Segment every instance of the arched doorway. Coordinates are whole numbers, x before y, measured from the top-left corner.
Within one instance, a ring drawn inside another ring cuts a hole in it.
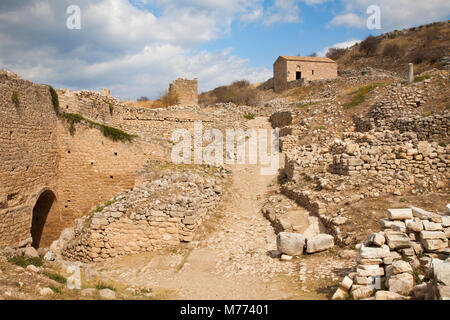
[[[56,197],[54,193],[50,190],[46,190],[41,194],[33,208],[31,231],[32,239],[33,239],[32,246],[37,249],[42,246],[48,246],[50,241],[49,238],[44,231],[48,228],[47,224],[48,218],[52,211],[56,210]]]

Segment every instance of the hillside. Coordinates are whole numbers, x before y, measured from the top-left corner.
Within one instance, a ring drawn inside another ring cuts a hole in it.
[[[442,69],[449,69],[450,65],[450,21],[445,21],[402,30],[397,30],[374,37],[357,44],[350,48],[333,50],[327,55],[331,58],[337,61],[340,70],[356,70],[361,71],[365,68],[370,67],[392,71],[403,77],[407,77],[407,64],[411,62],[415,64],[415,71],[417,74],[433,68]]]

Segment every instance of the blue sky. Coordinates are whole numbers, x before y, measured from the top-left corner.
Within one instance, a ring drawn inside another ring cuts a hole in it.
[[[98,90],[103,87],[110,88],[113,95],[132,100],[144,95],[153,99],[166,90],[169,83],[178,77],[199,78],[200,91],[209,90],[242,78],[256,83],[272,77],[272,64],[279,55],[308,55],[315,52],[325,55],[328,47],[345,47],[365,38],[370,34],[377,34],[427,23],[450,19],[450,0],[413,1],[409,0],[181,0],[1,0],[0,8],[0,68],[9,69],[32,81],[51,84],[56,88],[85,89]],[[81,30],[70,30],[66,27],[67,9],[71,5],[77,5],[81,11]],[[380,8],[381,30],[369,30],[365,24],[369,15],[365,12],[370,5],[376,5]]]

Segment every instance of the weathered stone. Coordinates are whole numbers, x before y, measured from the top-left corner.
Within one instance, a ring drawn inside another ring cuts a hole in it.
[[[385,234],[387,244],[391,250],[392,250],[411,247],[411,242],[409,238],[405,233],[394,231],[387,231]]]
[[[53,295],[54,293],[52,289],[47,287],[45,288],[43,288],[39,289],[39,291],[40,295],[45,296]]]
[[[301,234],[296,233],[280,232],[277,237],[277,247],[279,251],[287,255],[294,256],[298,256],[303,254],[304,246],[305,248],[306,237]]]
[[[450,216],[443,216],[442,219],[442,226],[445,227],[450,227]]]
[[[403,209],[388,209],[388,218],[391,220],[403,220],[412,219],[413,217],[412,209],[410,208],[405,208]]]
[[[51,251],[46,251],[48,252],[44,255],[43,259],[47,261],[52,261],[56,260],[56,254]]]
[[[369,246],[374,245],[380,247],[385,244],[385,237],[382,235],[378,233],[371,233],[366,239],[364,243],[364,245]]]
[[[357,275],[363,277],[383,276],[385,273],[383,268],[378,266],[379,265],[359,265],[357,268]]]
[[[371,297],[375,291],[375,288],[370,287],[366,286],[360,286],[362,287],[357,287],[357,288],[351,291],[351,294],[354,300],[359,300]]]
[[[320,234],[315,236],[314,236],[307,239],[307,253],[313,253],[323,251],[332,248],[334,245],[334,240],[333,236],[326,234]]]
[[[346,275],[340,285],[341,289],[342,288],[347,292],[349,291],[353,284],[353,280],[347,276]]]
[[[24,256],[28,258],[39,258],[39,255],[36,249],[32,247],[29,247],[24,249]]]
[[[377,291],[375,295],[375,300],[407,300],[408,298],[395,292],[387,291]]]
[[[111,300],[117,299],[116,298],[116,294],[113,290],[109,289],[101,289],[103,290],[99,290],[99,296],[104,299]]]
[[[389,278],[387,282],[387,285],[389,289],[389,291],[398,293],[399,294],[407,296],[411,294],[413,290],[414,285],[414,281],[413,276],[409,273],[403,273],[395,275],[394,275]]]
[[[435,239],[422,239],[421,242],[425,250],[430,251],[436,251],[447,247],[448,246],[448,242],[447,240]]]
[[[28,265],[26,268],[26,269],[36,273],[38,273],[40,270],[41,269],[33,265]]]
[[[424,227],[422,222],[420,219],[416,218],[414,220],[410,220],[406,221],[406,228],[407,232],[419,232],[423,231]]]
[[[347,291],[340,287],[335,291],[335,292],[332,297],[332,300],[343,300],[345,299],[347,295]]]
[[[427,231],[439,231],[443,230],[442,224],[428,221],[429,220],[424,220],[423,223],[424,229]]]
[[[398,261],[394,261],[390,267],[391,269],[392,267],[392,274],[396,275],[402,273],[411,273],[411,275],[413,271],[409,263],[406,262],[402,260],[396,260]]]
[[[406,232],[406,226],[404,222],[402,221],[393,221],[386,219],[380,219],[380,225],[381,225],[383,229],[391,229],[395,231]]]
[[[359,254],[362,259],[376,259],[388,257],[390,255],[390,251],[388,245],[384,245],[378,248],[367,247],[363,245],[364,246],[361,246],[360,252]]]
[[[440,231],[424,231],[420,232],[420,239],[424,240],[427,239],[438,239],[445,240],[447,239],[444,232]]]

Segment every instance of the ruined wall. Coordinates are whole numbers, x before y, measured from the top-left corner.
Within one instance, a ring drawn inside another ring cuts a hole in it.
[[[193,240],[196,230],[218,204],[222,194],[222,173],[217,177],[210,174],[217,171],[213,169],[209,174],[205,172],[183,172],[171,170],[170,165],[165,165],[168,169],[159,175],[155,174],[161,166],[156,163],[149,163],[140,175],[140,180],[144,182],[130,191],[117,195],[90,215],[77,221],[74,231],[74,238],[62,248],[64,257],[84,261],[99,261],[113,257],[149,251],[162,247],[178,245],[181,241],[188,242]],[[200,170],[209,170],[204,168]]]
[[[135,174],[146,161],[151,151],[151,145],[147,145],[138,138],[130,142],[115,142],[103,136],[102,132],[85,124],[75,124],[75,132],[73,136],[69,133],[68,124],[61,120],[58,124],[60,131],[59,139],[60,155],[58,175],[59,179],[59,187],[58,196],[61,207],[61,223],[58,229],[59,233],[65,228],[72,226],[75,219],[87,214],[91,211],[92,207],[109,199],[118,193],[133,188],[135,181]]]
[[[183,105],[198,105],[198,79],[191,80],[183,79],[179,78],[170,84],[169,89],[169,94],[173,94],[177,96],[177,103]]]
[[[443,148],[436,143],[430,143],[426,141],[419,141],[416,134],[410,133],[400,134],[395,132],[385,131],[372,134],[354,133],[350,133],[344,136],[349,140],[345,142],[337,141],[329,148],[333,156],[333,163],[330,167],[330,171],[337,174],[349,175],[360,174],[377,174],[382,172],[391,171],[397,172],[404,171],[416,174],[431,175],[438,173],[445,174],[450,166],[450,147]]]
[[[58,148],[57,117],[51,99],[48,86],[40,85],[24,80],[9,72],[0,72],[0,247],[24,245],[31,236],[30,232],[33,208],[39,197],[44,191],[49,190],[56,194],[58,186]],[[58,210],[55,206],[47,219],[47,226],[52,226],[59,221]]]

